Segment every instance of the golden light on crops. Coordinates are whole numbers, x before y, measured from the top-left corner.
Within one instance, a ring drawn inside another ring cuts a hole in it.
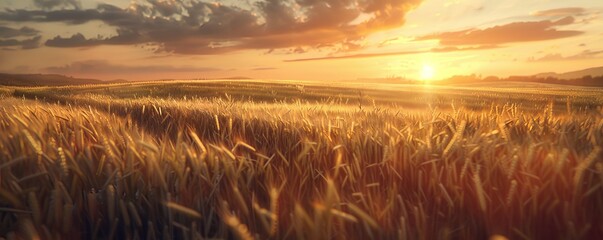
[[[0,87],[0,106],[12,106],[0,108],[0,180],[2,204],[0,211],[0,236],[13,235],[17,239],[47,239],[56,236],[62,239],[87,239],[99,236],[115,239],[127,239],[131,236],[163,236],[167,239],[178,239],[184,234],[203,237],[250,239],[381,239],[402,238],[434,239],[445,234],[452,238],[471,239],[476,233],[495,239],[539,238],[598,239],[599,229],[592,226],[601,221],[602,208],[600,202],[603,135],[601,131],[603,90],[575,88],[552,84],[537,91],[531,88],[492,87],[499,84],[456,87],[426,81],[423,85],[399,84],[400,90],[389,89],[396,84],[384,83],[381,88],[338,86],[328,83],[255,80],[232,80],[212,81],[182,80],[176,81],[103,84],[62,87]],[[567,231],[562,221],[546,221],[542,216],[563,216],[561,220],[581,224],[580,231]],[[437,78],[446,72],[444,64],[431,60],[416,67],[419,71],[427,62],[439,70]],[[434,68],[426,64],[424,79],[431,79]],[[459,222],[469,223],[458,227]]]
[[[0,0],[0,239],[350,239],[590,239],[603,239],[603,20],[603,0],[546,1],[422,0],[76,0]]]

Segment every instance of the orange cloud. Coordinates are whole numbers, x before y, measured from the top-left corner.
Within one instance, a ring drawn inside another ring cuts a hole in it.
[[[464,51],[481,50],[499,48],[499,46],[493,45],[482,45],[484,46],[466,47],[450,47],[434,48],[430,50],[420,51],[404,51],[400,52],[378,53],[358,54],[350,55],[336,56],[332,56],[313,58],[307,58],[297,59],[285,60],[285,62],[297,62],[312,61],[327,60],[350,59],[367,58],[389,56],[405,55],[420,54],[420,53],[437,52],[439,53],[450,52]]]
[[[531,15],[536,16],[558,17],[561,16],[571,16],[580,15],[586,12],[587,11],[583,8],[574,7],[572,8],[560,8],[541,11],[538,11],[531,14]]]
[[[349,59],[365,58],[378,57],[388,56],[405,55],[424,53],[428,51],[406,51],[404,52],[399,52],[379,53],[357,54],[352,55],[336,56],[332,56],[313,58],[307,58],[297,59],[285,60],[285,62],[298,62],[311,61],[328,60]]]
[[[416,38],[417,41],[428,40],[439,40],[440,45],[449,46],[476,45],[496,45],[508,43],[539,41],[565,38],[579,35],[584,32],[569,30],[559,30],[555,27],[572,24],[575,21],[573,17],[566,17],[555,21],[550,20],[531,22],[516,22],[492,27],[484,29],[470,29],[454,32],[448,32],[432,34]]]

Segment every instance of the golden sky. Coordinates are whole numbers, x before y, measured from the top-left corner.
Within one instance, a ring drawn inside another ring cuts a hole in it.
[[[452,76],[473,74],[505,76],[534,74],[542,72],[564,72],[603,65],[603,1],[592,0],[360,0],[156,0],[0,0],[0,71],[16,73],[56,73],[79,77],[135,80],[173,78],[213,78],[239,76],[273,79],[335,80],[391,77],[424,78],[444,78]]]

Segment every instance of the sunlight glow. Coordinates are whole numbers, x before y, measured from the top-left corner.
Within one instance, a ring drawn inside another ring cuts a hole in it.
[[[421,73],[421,79],[425,81],[432,80],[435,76],[435,72],[436,74],[435,68],[429,65],[423,65]]]

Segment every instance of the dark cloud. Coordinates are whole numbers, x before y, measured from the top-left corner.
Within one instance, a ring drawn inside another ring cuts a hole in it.
[[[577,54],[568,56],[564,56],[560,54],[548,54],[542,57],[537,58],[531,57],[526,61],[530,62],[541,62],[562,61],[571,61],[576,60],[591,59],[600,57],[603,55],[603,51],[596,51],[586,50]]]
[[[77,0],[34,0],[34,4],[38,7],[42,8],[43,9],[51,9],[61,7],[72,7],[78,9],[81,7],[81,3]]]
[[[180,67],[162,65],[160,66],[151,65],[143,66],[130,66],[126,65],[112,64],[104,60],[88,60],[86,61],[79,61],[63,66],[49,67],[45,69],[47,72],[65,74],[96,74],[100,75],[107,74],[146,74],[170,72],[172,73],[183,72],[203,72],[220,71],[220,69],[188,66]]]
[[[492,27],[484,29],[470,29],[454,32],[437,33],[416,38],[416,40],[439,40],[439,43],[444,46],[482,45],[495,45],[508,43],[538,41],[565,38],[579,35],[584,33],[580,31],[564,30],[559,30],[554,27],[568,25],[574,23],[575,19],[572,17],[567,17],[554,21],[549,20],[532,22],[516,22]]]
[[[46,46],[55,47],[88,47],[100,45],[104,44],[119,45],[133,44],[142,43],[139,40],[140,36],[136,33],[132,32],[118,31],[118,35],[112,37],[104,38],[100,38],[88,39],[80,33],[75,34],[70,37],[65,38],[58,36],[52,39],[46,40]]]
[[[136,3],[125,9],[102,3],[93,9],[80,9],[75,7],[70,9],[40,10],[8,9],[0,13],[0,20],[16,22],[60,22],[70,24],[80,24],[92,21],[101,21],[118,31],[114,36],[106,36],[88,39],[81,34],[70,36],[58,36],[47,41],[46,45],[54,47],[75,47],[117,44],[155,44],[159,51],[183,54],[216,54],[246,49],[295,49],[299,47],[330,48],[346,51],[357,49],[361,47],[357,42],[372,33],[402,26],[407,12],[418,6],[422,0],[259,0],[243,6],[228,5],[202,0],[177,1],[147,0]],[[54,6],[62,6],[73,1],[55,1],[63,3]]]
[[[11,39],[0,39],[0,47],[19,47],[22,49],[33,49],[39,47],[41,38],[41,36],[37,36],[32,38],[23,40]]]
[[[56,37],[45,42],[47,46],[56,47],[85,47],[98,45],[98,42],[103,40],[97,39],[86,39],[82,34],[78,33],[68,38],[63,38],[59,36]]]
[[[27,27],[23,27],[18,29],[2,26],[0,26],[0,38],[11,38],[25,36],[27,37],[36,36],[39,34],[39,31],[35,29]]]

